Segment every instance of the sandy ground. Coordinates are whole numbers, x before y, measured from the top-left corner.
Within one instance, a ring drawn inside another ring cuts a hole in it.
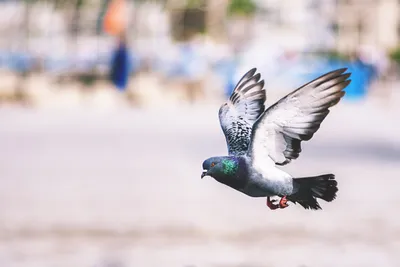
[[[295,176],[314,175],[330,172],[336,173],[340,190],[337,199],[331,203],[322,203],[323,211],[309,211],[293,204],[285,210],[270,211],[265,205],[265,199],[253,199],[215,182],[211,179],[200,179],[202,161],[207,157],[226,154],[224,138],[220,130],[217,117],[218,106],[186,106],[153,110],[139,110],[124,108],[102,111],[92,109],[60,110],[36,110],[2,107],[0,113],[0,267],[125,266],[236,266],[334,267],[355,266],[400,266],[400,176],[400,131],[397,106],[386,107],[371,103],[342,103],[333,109],[320,130],[310,142],[304,144],[300,159],[283,168]]]

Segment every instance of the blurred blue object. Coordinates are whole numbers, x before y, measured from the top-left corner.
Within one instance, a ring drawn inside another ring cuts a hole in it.
[[[4,52],[0,52],[0,66],[3,67],[7,68],[13,71],[20,72],[25,72],[31,69],[33,65],[33,57],[25,53],[19,52],[8,52],[2,51]]]
[[[331,60],[325,62],[314,71],[309,74],[308,81],[314,79],[325,73],[341,68],[348,68],[347,72],[351,72],[351,82],[345,89],[346,94],[343,98],[350,100],[358,100],[362,99],[366,96],[368,92],[368,88],[371,82],[376,76],[376,71],[374,67],[363,62],[359,60],[349,61],[337,61]]]
[[[129,76],[131,69],[131,60],[129,51],[127,46],[125,42],[120,42],[118,48],[114,51],[111,62],[111,72],[110,77],[112,82],[120,91],[124,91],[127,87]]]
[[[370,79],[370,75],[369,71],[366,66],[362,63],[358,61],[354,61],[356,62],[350,62],[349,66],[348,71],[352,73],[351,78],[352,82],[349,85],[345,90],[346,93],[345,98],[355,100],[364,98],[364,96],[366,96],[368,89]]]

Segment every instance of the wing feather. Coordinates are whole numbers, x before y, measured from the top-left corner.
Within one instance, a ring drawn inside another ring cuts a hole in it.
[[[343,74],[347,69],[343,68],[325,74],[295,90],[267,109],[254,124],[252,131],[251,142],[249,152],[253,159],[257,159],[258,164],[262,164],[269,158],[279,165],[284,165],[299,157],[301,150],[301,141],[306,141],[310,140],[320,127],[321,123],[329,113],[329,108],[337,104],[344,95],[344,88],[351,82],[349,73]]]
[[[235,87],[228,101],[220,107],[219,114],[220,124],[226,139],[229,155],[242,155],[247,153],[250,144],[252,127],[254,123],[265,110],[264,104],[266,97],[263,80],[260,81],[261,75],[256,73],[256,68],[253,68],[244,75],[239,81]]]

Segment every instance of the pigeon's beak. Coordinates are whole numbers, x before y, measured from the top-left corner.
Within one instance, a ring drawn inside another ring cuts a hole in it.
[[[204,170],[201,175],[201,179],[203,179],[206,175],[207,177],[207,170]]]

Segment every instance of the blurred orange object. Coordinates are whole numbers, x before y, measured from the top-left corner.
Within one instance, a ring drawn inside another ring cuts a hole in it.
[[[125,30],[127,17],[126,12],[126,1],[124,0],[111,0],[107,9],[106,13],[104,17],[103,26],[104,31],[112,35],[121,35]]]

